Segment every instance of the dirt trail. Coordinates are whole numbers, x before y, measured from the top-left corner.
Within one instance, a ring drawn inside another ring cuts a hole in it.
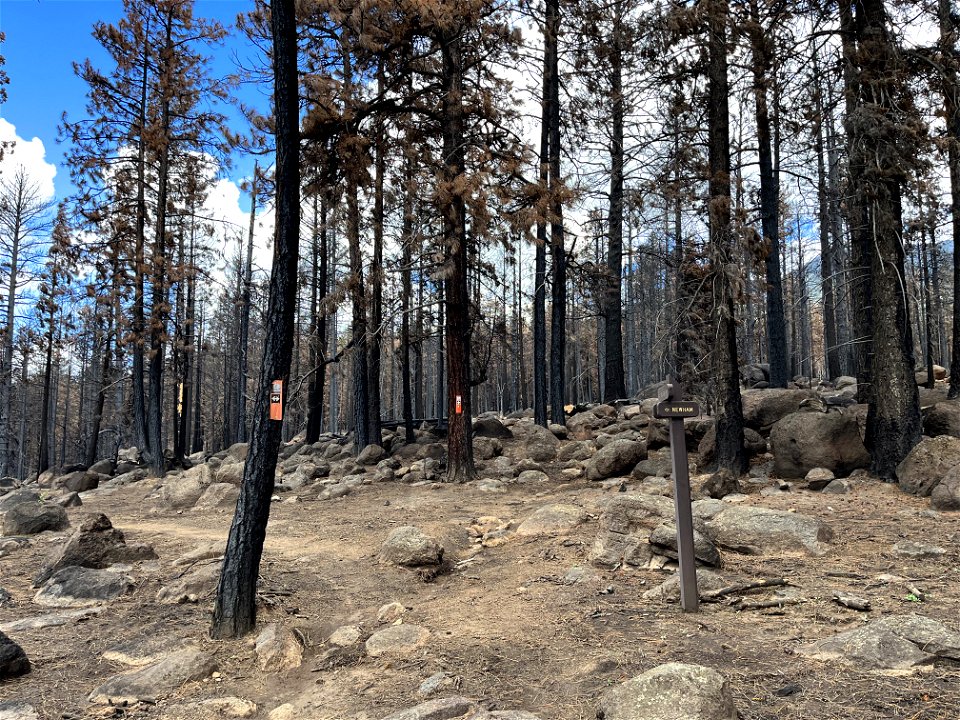
[[[372,485],[336,501],[274,502],[262,569],[262,623],[280,619],[300,629],[309,642],[304,666],[277,677],[258,670],[249,641],[213,642],[205,638],[210,605],[156,605],[156,590],[181,571],[172,560],[200,545],[227,538],[231,513],[155,511],[148,483],[89,498],[83,507],[70,511],[73,525],[86,513],[104,511],[131,541],[153,543],[160,557],[160,572],[137,574],[138,588],[100,614],[73,625],[19,633],[17,639],[35,662],[32,675],[0,685],[0,698],[26,699],[46,718],[108,717],[185,719],[211,717],[194,702],[205,697],[237,695],[258,703],[258,719],[283,702],[293,702],[307,720],[376,720],[421,700],[416,691],[422,680],[442,670],[452,677],[448,690],[535,713],[545,720],[593,719],[603,689],[663,662],[684,661],[714,666],[729,678],[743,720],[910,718],[914,720],[956,720],[960,715],[960,665],[939,664],[907,677],[884,676],[796,657],[800,645],[861,624],[864,618],[916,611],[960,629],[959,528],[956,516],[929,514],[925,501],[900,494],[893,485],[867,484],[846,497],[797,492],[771,497],[752,495],[744,502],[817,515],[837,533],[831,551],[824,558],[744,556],[725,552],[723,576],[751,578],[785,576],[808,601],[781,609],[742,612],[723,604],[708,604],[695,616],[641,597],[667,575],[654,570],[599,570],[586,563],[602,502],[612,494],[586,482],[561,484],[557,478],[534,486],[513,486],[505,493],[482,492],[475,487]],[[175,698],[134,709],[89,708],[85,699],[91,689],[121,668],[103,660],[100,653],[120,641],[159,632],[216,650],[222,678],[187,685]],[[403,621],[427,627],[432,634],[424,653],[392,662],[363,657],[335,667],[321,666],[322,641],[342,624],[360,624],[366,634],[376,629],[376,609],[396,599],[408,607]],[[566,537],[516,538],[473,555],[467,527],[482,514],[520,521],[542,505],[557,502],[577,504],[589,513],[588,521]],[[413,523],[441,539],[454,562],[468,560],[430,583],[421,582],[414,572],[377,563],[380,544],[393,527]],[[0,560],[0,582],[17,603],[0,611],[0,623],[48,612],[32,603],[30,580],[45,555],[57,546],[52,538],[38,538],[31,547]],[[904,538],[947,547],[947,555],[929,560],[904,560],[890,553],[891,544]],[[830,600],[835,589],[871,597],[875,610],[864,614],[838,606]],[[875,582],[882,572],[900,575],[925,588],[923,603],[910,602],[905,588]],[[583,578],[571,584],[567,575],[575,566],[586,569]],[[799,691],[781,698],[776,692],[791,684]]]

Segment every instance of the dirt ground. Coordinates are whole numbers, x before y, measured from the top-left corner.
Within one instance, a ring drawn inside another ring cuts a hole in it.
[[[799,491],[767,497],[752,494],[746,503],[813,514],[827,521],[836,539],[826,557],[757,557],[725,552],[722,576],[751,579],[785,577],[807,601],[780,609],[738,610],[727,604],[706,604],[698,614],[683,614],[678,607],[642,599],[642,593],[666,579],[666,572],[631,568],[603,572],[587,563],[602,503],[615,491],[582,481],[564,484],[558,471],[539,486],[510,486],[506,493],[488,493],[471,486],[410,486],[394,483],[365,486],[355,494],[333,501],[275,502],[263,561],[260,623],[283,619],[302,631],[308,645],[303,667],[276,676],[259,671],[250,640],[213,642],[206,635],[211,604],[162,606],[153,601],[163,581],[178,574],[171,561],[204,542],[226,539],[231,512],[158,511],[146,498],[154,482],[98,491],[70,513],[74,527],[85,513],[105,512],[130,541],[152,543],[160,557],[160,574],[134,571],[136,591],[76,624],[13,634],[34,663],[32,674],[0,684],[0,699],[27,700],[46,720],[88,717],[207,718],[194,701],[216,696],[240,696],[256,702],[260,719],[282,703],[293,702],[307,720],[374,720],[422,701],[416,690],[425,677],[446,670],[456,681],[444,694],[463,694],[497,708],[529,710],[545,720],[593,720],[602,690],[664,662],[679,661],[713,666],[729,679],[742,720],[901,718],[911,720],[960,719],[960,665],[943,662],[907,676],[882,675],[796,656],[799,646],[888,614],[918,612],[960,631],[960,514],[931,514],[927,501],[903,495],[893,485],[867,484],[842,497]],[[162,633],[216,649],[221,676],[185,686],[178,695],[151,706],[124,709],[89,706],[85,698],[96,685],[123,668],[103,660],[100,653],[121,641]],[[361,657],[336,668],[319,667],[324,638],[339,625],[359,623],[367,634],[376,629],[377,608],[396,599],[408,608],[403,620],[430,629],[431,640],[423,652],[400,662]],[[522,520],[540,506],[557,502],[580,505],[591,519],[568,536],[511,540],[473,554],[467,528],[480,515]],[[442,539],[455,564],[452,571],[426,583],[409,570],[378,564],[378,547],[393,527],[412,523]],[[0,560],[0,584],[14,596],[14,606],[0,609],[0,623],[50,612],[33,604],[30,581],[43,559],[64,537],[40,536],[31,546]],[[945,557],[914,561],[895,557],[890,546],[903,538],[948,548]],[[874,610],[864,614],[831,601],[836,589],[871,598]],[[884,573],[902,576],[925,593],[918,603],[904,583],[876,581]],[[588,571],[580,582],[565,585],[564,578],[575,565]]]

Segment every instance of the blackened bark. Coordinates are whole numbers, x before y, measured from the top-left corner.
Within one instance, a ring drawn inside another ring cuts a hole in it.
[[[51,303],[47,318],[46,347],[41,405],[40,432],[37,472],[38,476],[50,468],[51,446],[51,423],[50,419],[51,401],[52,360],[56,323],[56,304]],[[58,278],[55,270],[51,277],[51,297],[56,290]]]
[[[944,68],[943,87],[944,109],[948,139],[948,162],[949,166],[953,253],[953,276],[954,298],[952,316],[952,339],[948,397],[952,399],[960,397],[960,253],[956,250],[960,242],[960,92],[954,56],[957,48],[957,25],[951,12],[953,3],[949,0],[938,0],[939,32],[939,42]]]
[[[751,14],[750,36],[753,59],[752,64],[760,178],[760,195],[761,227],[768,250],[765,261],[767,287],[766,296],[766,330],[770,371],[770,383],[772,387],[786,387],[788,379],[788,359],[780,258],[779,219],[779,180],[774,167],[768,99],[769,76],[773,65],[770,41],[761,24],[756,0],[751,0],[750,10]]]
[[[149,458],[152,473],[159,478],[165,471],[165,463],[162,424],[164,345],[168,313],[167,261],[166,254],[167,232],[166,223],[169,179],[170,131],[173,76],[170,65],[173,61],[172,26],[172,9],[167,16],[165,47],[162,56],[166,58],[161,74],[161,116],[156,219],[156,228],[152,260],[151,297],[152,302],[149,334],[148,393],[148,408],[147,431],[150,449]]]
[[[410,336],[410,321],[412,285],[413,204],[414,194],[412,161],[409,156],[404,158],[403,210],[401,240],[402,248],[401,269],[402,281],[401,304],[401,368],[402,390],[402,408],[405,443],[410,444],[415,443],[413,404],[411,383]]]
[[[872,354],[871,371],[873,382],[867,417],[866,445],[872,456],[871,471],[880,477],[892,479],[896,477],[896,467],[920,440],[921,426],[918,391],[915,380],[913,336],[905,295],[904,254],[901,191],[903,172],[901,150],[895,144],[896,131],[889,126],[900,111],[895,104],[903,98],[905,69],[900,61],[887,25],[888,20],[882,0],[856,0],[854,64],[856,101],[848,123],[852,136],[851,177],[855,172],[855,164],[860,166],[859,197],[869,198],[871,223],[865,235],[872,249],[869,272],[872,307]]]
[[[386,171],[386,162],[384,145],[387,141],[385,128],[383,122],[378,122],[374,151],[375,155],[374,166],[373,253],[371,260],[369,277],[371,292],[369,318],[368,351],[368,411],[369,433],[372,442],[378,445],[382,444],[380,391],[381,379],[381,355],[383,303],[383,247],[385,211],[384,206],[384,182]],[[384,79],[383,60],[378,63],[378,90],[383,93]]]
[[[613,27],[609,57],[611,92],[610,96],[612,141],[610,147],[610,158],[611,168],[605,286],[603,295],[602,310],[604,321],[604,385],[603,402],[611,403],[626,396],[623,353],[622,312],[622,277],[624,190],[624,134],[625,106],[623,90],[623,63],[622,2],[616,2],[614,6]]]
[[[131,328],[133,337],[132,362],[132,391],[134,442],[139,449],[148,454],[150,449],[147,428],[147,415],[144,382],[145,360],[144,347],[146,323],[144,306],[145,300],[145,267],[146,201],[145,197],[146,177],[146,121],[148,86],[148,70],[150,62],[150,44],[145,40],[143,55],[143,69],[140,100],[138,109],[137,170],[137,185],[134,262],[134,293]]]
[[[272,379],[287,379],[290,371],[296,298],[300,223],[299,118],[295,0],[273,0],[271,7],[271,24],[273,40],[274,87],[276,129],[276,228],[263,358],[254,407],[252,436],[238,503],[229,536],[216,597],[211,634],[214,638],[236,637],[250,632],[256,624],[256,586],[270,509],[270,504],[283,423],[270,420],[268,414],[268,396]]]
[[[462,55],[462,29],[457,27],[442,30],[439,40],[442,55],[441,88],[442,97],[443,173],[444,190],[442,195],[441,208],[446,273],[445,288],[447,363],[448,462],[447,482],[463,483],[477,477],[473,458],[471,398],[471,333],[469,312],[468,257],[465,198],[460,187],[465,168],[465,153],[464,146],[465,124],[463,100],[464,70]]]
[[[567,265],[560,182],[560,156],[561,148],[559,88],[558,37],[560,24],[559,11],[559,0],[548,0],[548,23],[553,26],[549,34],[553,38],[550,62],[549,116],[550,135],[549,146],[550,170],[552,274],[551,279],[551,342],[550,365],[550,416],[553,423],[563,425],[565,421],[565,409],[566,302],[567,292],[566,281]]]
[[[533,398],[534,420],[536,424],[547,427],[548,388],[547,381],[546,288],[546,266],[547,220],[543,218],[537,222],[536,238],[533,313],[533,339],[534,389]],[[546,193],[549,188],[550,101],[551,97],[551,60],[549,23],[544,24],[544,46],[540,144],[539,169],[539,180],[542,193]],[[545,211],[546,205],[540,211]]]
[[[258,163],[255,161],[251,190],[251,203],[246,251],[241,288],[239,314],[239,337],[236,391],[237,423],[235,437],[237,442],[247,442],[247,384],[249,332],[252,278],[252,265],[253,245],[258,197]]]
[[[319,213],[319,227],[314,228],[312,265],[313,271],[313,285],[311,289],[311,329],[310,362],[313,373],[309,384],[306,435],[305,439],[308,444],[317,442],[322,428],[323,418],[323,402],[326,373],[325,351],[327,339],[327,321],[323,306],[327,294],[328,280],[328,250],[327,243],[328,201],[329,193],[325,190],[321,193]],[[317,198],[314,196],[314,223],[317,224]]]
[[[708,73],[709,95],[709,197],[711,285],[713,292],[713,319],[717,332],[716,345],[713,351],[716,394],[716,460],[718,467],[729,470],[738,475],[746,471],[747,459],[744,447],[744,426],[740,391],[733,292],[728,274],[728,266],[734,262],[730,226],[730,153],[729,130],[727,36],[728,0],[714,0],[709,6],[709,60]]]

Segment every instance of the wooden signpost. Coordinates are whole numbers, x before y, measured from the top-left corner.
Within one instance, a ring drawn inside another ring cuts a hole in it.
[[[682,400],[682,389],[668,377],[666,386],[659,394],[660,401],[654,408],[654,417],[669,420],[669,432],[673,470],[676,528],[680,576],[681,606],[685,612],[697,612],[699,608],[699,599],[697,585],[688,455],[685,440],[684,418],[700,416],[700,406],[695,402]]]

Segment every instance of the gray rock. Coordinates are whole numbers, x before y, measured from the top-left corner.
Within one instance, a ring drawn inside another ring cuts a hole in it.
[[[106,516],[99,513],[84,520],[56,555],[46,562],[34,580],[34,586],[39,586],[61,569],[72,566],[101,569],[120,563],[131,563],[155,559],[157,555],[151,546],[144,544],[128,545],[122,532],[114,528]]]
[[[444,552],[443,546],[434,538],[423,533],[419,528],[412,526],[403,526],[392,531],[381,547],[380,555],[381,561],[403,566],[439,565],[442,561]]]
[[[936,509],[943,511],[955,511],[960,510],[960,465],[948,471],[940,483],[938,483],[931,493],[931,506]]]
[[[365,466],[372,466],[377,464],[387,457],[387,453],[382,446],[375,444],[369,444],[360,453],[357,458],[358,463]]]
[[[247,458],[249,450],[249,445],[246,443],[235,443],[228,448],[226,452],[226,459],[233,462],[244,463]]]
[[[417,694],[423,697],[428,697],[448,688],[455,684],[453,679],[447,672],[437,672],[423,681],[418,688]]]
[[[182,646],[183,641],[175,636],[163,634],[167,630],[161,622],[145,628],[145,632],[136,637],[122,641],[103,652],[102,657],[107,661],[131,667],[143,667],[157,662]]]
[[[255,651],[260,669],[269,672],[281,672],[299,667],[302,663],[304,650],[303,640],[293,629],[273,623],[265,627],[257,637],[255,647]]]
[[[212,655],[195,648],[187,648],[178,652],[170,654],[158,662],[138,670],[113,676],[91,693],[88,699],[93,704],[126,706],[141,702],[154,703],[174,693],[187,682],[200,680],[209,676],[217,667]]]
[[[566,426],[570,437],[577,440],[588,440],[592,438],[599,429],[609,426],[615,422],[615,418],[604,414],[598,414],[593,410],[587,410],[582,412],[577,413],[566,420]]]
[[[649,542],[655,553],[674,559],[678,559],[676,527],[673,523],[665,523],[656,527],[650,535]],[[719,567],[723,564],[720,552],[710,539],[694,529],[694,544],[695,556],[697,560],[713,567]]]
[[[90,466],[89,471],[95,473],[109,476],[114,474],[116,466],[114,461],[108,458],[99,461]]]
[[[40,495],[36,492],[32,490],[20,489],[0,497],[0,513],[4,513],[16,505],[23,504],[39,504],[41,501]]]
[[[517,482],[524,484],[531,484],[545,482],[549,480],[549,476],[541,470],[537,469],[530,469],[528,470],[523,470],[517,477]]]
[[[34,708],[30,705],[21,701],[0,701],[0,720],[40,720],[39,716]]]
[[[811,392],[807,390],[774,389],[748,390],[741,393],[745,427],[767,434],[775,423],[787,416],[798,411],[803,401],[813,396]]]
[[[56,571],[44,584],[34,598],[34,602],[42,606],[55,607],[87,607],[111,601],[131,592],[134,588],[133,579],[125,575],[108,570],[71,566]]]
[[[198,480],[181,476],[168,478],[160,488],[159,499],[164,506],[176,509],[193,507],[204,492],[205,486]]]
[[[652,669],[607,691],[602,697],[600,704],[604,720],[737,720],[738,715],[728,683],[717,671],[703,666],[675,663],[669,663]]]
[[[586,514],[582,508],[567,504],[553,504],[539,508],[516,529],[516,535],[522,537],[530,537],[565,534],[569,533],[584,521]]]
[[[126,462],[136,464],[140,463],[141,457],[139,449],[135,447],[128,448],[119,449],[117,456],[118,458],[118,462]]]
[[[430,636],[430,631],[415,625],[401,624],[399,625],[392,625],[376,632],[366,641],[365,646],[368,655],[372,657],[393,656],[407,657],[425,646]]]
[[[215,479],[217,483],[228,483],[237,486],[241,486],[242,482],[245,465],[243,462],[225,462],[216,470]]]
[[[857,628],[814,643],[801,649],[800,655],[827,661],[845,660],[859,668],[874,670],[903,670],[941,658],[960,661],[960,635],[938,622],[922,616],[912,614],[887,617]]]
[[[0,587],[0,608],[6,607],[14,604],[13,598],[11,594],[6,590]]]
[[[943,556],[946,552],[943,548],[905,540],[894,544],[892,548],[893,553],[898,556],[911,559],[928,559]]]
[[[479,460],[490,460],[502,454],[503,448],[502,442],[498,439],[480,436],[474,439],[473,444],[475,458]]]
[[[28,630],[35,630],[63,626],[90,616],[100,614],[103,608],[99,607],[91,607],[87,608],[46,614],[0,624],[0,632],[18,632]]]
[[[823,490],[829,483],[835,479],[835,473],[829,469],[820,467],[811,469],[804,477],[808,484],[808,490],[817,491]]]
[[[527,457],[534,462],[549,462],[556,458],[560,442],[558,438],[546,428],[537,425],[533,425],[526,429],[526,435],[525,448]]]
[[[747,554],[760,554],[803,553],[813,555],[822,555],[827,551],[827,544],[833,537],[833,531],[820,520],[801,514],[756,507],[723,504],[723,509],[703,523],[703,531],[719,546]]]
[[[563,444],[560,448],[557,455],[557,459],[561,461],[569,461],[573,460],[580,461],[588,460],[594,453],[594,448],[591,442],[585,441],[574,441]]]
[[[675,574],[656,587],[643,593],[643,599],[666,603],[679,603],[681,596],[679,575]],[[696,568],[698,594],[702,597],[706,593],[722,589],[729,584],[719,575],[704,568]]]
[[[933,438],[924,438],[910,452],[897,468],[897,476],[900,488],[906,493],[925,497],[929,496],[950,470],[960,465],[960,439],[944,435]]]
[[[774,457],[773,473],[784,478],[803,478],[812,469],[820,467],[826,468],[839,475],[847,475],[855,469],[869,467],[870,457],[863,443],[855,416],[851,414],[799,412],[788,415],[774,425],[770,435],[770,447]]]
[[[181,604],[189,602],[194,603],[204,600],[212,596],[219,580],[221,565],[220,561],[212,561],[196,565],[172,579],[169,583],[159,590],[156,597],[156,601],[161,604]]]
[[[924,413],[923,424],[923,434],[930,437],[945,435],[956,437],[960,437],[960,403],[953,400],[949,400],[936,403]]]
[[[475,712],[476,706],[471,700],[461,697],[449,697],[426,702],[411,708],[403,709],[382,719],[384,720],[457,720]]]
[[[20,676],[29,673],[31,669],[30,662],[22,648],[18,644],[8,637],[2,632],[0,632],[0,680]]]
[[[828,494],[848,494],[851,490],[851,485],[849,481],[845,479],[837,479],[832,481],[821,491]]]
[[[473,424],[474,437],[507,440],[513,439],[514,435],[499,419],[491,416],[485,416],[476,419]]]
[[[600,516],[598,534],[590,553],[590,560],[594,565],[611,568],[623,563],[637,565],[645,563],[649,556],[650,549],[647,541],[650,531],[665,520],[674,517],[674,505],[671,499],[655,495],[637,494],[618,494],[607,503]]]
[[[69,526],[69,522],[66,511],[60,506],[53,504],[41,504],[21,502],[7,509],[3,518],[2,535],[31,535],[50,530],[62,530]]]
[[[52,500],[61,507],[66,508],[79,507],[83,505],[82,500],[77,492],[69,492]]]
[[[98,488],[100,483],[110,479],[110,475],[103,475],[86,470],[79,470],[56,478],[52,482],[51,487],[55,489],[64,489],[75,492],[86,492]]]
[[[232,484],[226,483],[214,483],[206,488],[193,507],[195,511],[206,511],[221,508],[231,510],[235,508],[240,491],[238,487]]]
[[[606,478],[618,476],[628,473],[642,460],[647,457],[647,449],[644,442],[624,439],[620,439],[612,442],[603,447],[591,458],[587,462],[585,467],[587,478],[591,480],[602,480]]]

